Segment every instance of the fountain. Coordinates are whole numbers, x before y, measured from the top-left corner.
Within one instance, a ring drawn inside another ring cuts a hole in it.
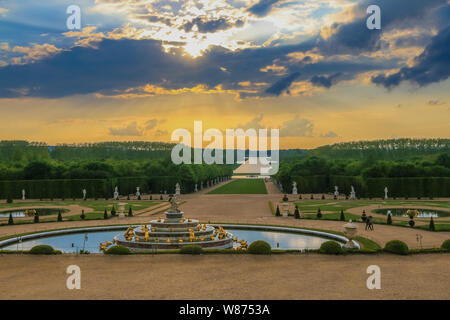
[[[114,243],[128,247],[131,251],[143,251],[166,250],[177,249],[187,245],[197,245],[205,249],[220,249],[233,248],[233,235],[224,230],[220,225],[217,230],[212,226],[204,224],[200,224],[198,220],[185,218],[182,212],[178,209],[175,196],[170,198],[171,208],[165,214],[165,218],[160,218],[150,221],[149,225],[135,226],[129,226],[123,235],[114,238]]]

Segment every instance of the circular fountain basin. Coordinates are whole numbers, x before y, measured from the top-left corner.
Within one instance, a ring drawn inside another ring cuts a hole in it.
[[[128,226],[122,226],[108,226],[81,228],[49,231],[22,236],[19,243],[19,237],[10,238],[6,240],[0,241],[0,250],[30,250],[34,245],[46,244],[65,253],[74,253],[84,248],[92,253],[100,253],[99,244],[108,240],[111,241],[115,236],[120,237]],[[236,237],[240,239],[244,239],[250,244],[254,241],[259,240],[263,240],[269,243],[273,249],[297,250],[314,249],[318,249],[323,242],[331,240],[338,242],[342,245],[349,240],[345,237],[324,232],[296,228],[243,225],[222,225]]]

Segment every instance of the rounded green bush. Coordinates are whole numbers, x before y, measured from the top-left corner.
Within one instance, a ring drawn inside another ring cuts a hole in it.
[[[387,242],[384,249],[387,253],[388,252],[401,255],[406,255],[409,253],[409,249],[407,245],[403,241],[397,240],[392,240],[388,242]]]
[[[248,248],[248,252],[252,254],[271,254],[271,248],[270,244],[262,240],[258,240],[251,243]]]
[[[31,254],[42,254],[46,255],[55,254],[57,253],[51,246],[47,245],[37,245],[33,247],[32,247],[30,251],[28,252]]]
[[[441,249],[443,249],[449,251],[450,251],[450,239],[445,240],[442,244],[441,247]]]
[[[129,248],[122,245],[116,245],[109,248],[105,251],[105,254],[122,255],[132,254]]]
[[[204,251],[203,250],[199,245],[187,245],[180,248],[180,253],[183,254],[200,254]]]
[[[338,243],[334,241],[327,241],[323,243],[322,243],[320,247],[319,252],[325,254],[342,254],[344,251],[339,243]]]

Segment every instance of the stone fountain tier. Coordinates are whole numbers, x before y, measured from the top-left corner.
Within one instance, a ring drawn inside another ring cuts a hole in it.
[[[166,240],[167,238],[174,239],[181,239],[185,241],[189,240],[190,236],[188,229],[184,230],[177,229],[176,231],[164,230],[166,229],[161,230],[149,232],[149,239],[153,240],[155,239]],[[199,238],[203,237],[208,240],[214,233],[215,228],[211,226],[207,226],[205,230],[201,229],[202,230],[194,229],[194,235]],[[141,227],[137,227],[133,233],[139,237],[144,238],[145,234]]]
[[[190,222],[186,219],[182,221],[184,222],[174,221],[173,222],[167,221],[168,222],[155,220],[150,221],[149,226],[150,230],[155,229],[155,231],[170,231],[171,229],[175,229],[180,231],[182,230],[195,229],[199,226],[199,221],[197,220],[192,219]]]

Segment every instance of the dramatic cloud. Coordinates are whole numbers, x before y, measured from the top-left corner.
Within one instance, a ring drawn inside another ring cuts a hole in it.
[[[399,72],[394,73],[387,76],[382,74],[372,77],[372,82],[378,84],[382,85],[387,88],[392,88],[399,85],[404,80],[410,81],[420,86],[424,86],[428,84],[445,80],[450,76],[450,57],[449,53],[450,47],[450,27],[448,27],[441,31],[433,38],[431,43],[425,48],[424,52],[415,59],[415,65],[411,67],[402,67]]]
[[[201,33],[213,33],[219,30],[224,30],[228,29],[232,27],[241,27],[244,25],[244,21],[239,19],[234,22],[228,20],[224,18],[213,19],[209,19],[206,17],[196,17],[191,21],[187,22],[183,25],[183,29],[187,32],[190,32],[194,26],[197,26],[198,31]]]
[[[280,1],[278,0],[260,0],[259,2],[250,7],[247,11],[259,17],[263,17],[267,15],[272,9],[272,6],[278,2]]]
[[[278,96],[279,95],[286,90],[289,94],[288,90],[294,80],[295,80],[300,76],[300,72],[295,72],[281,79],[276,82],[271,86],[265,90],[266,93],[270,95],[274,95]]]
[[[338,135],[333,131],[329,131],[325,133],[320,135],[322,137],[327,138],[331,138],[338,137]]]
[[[116,136],[141,136],[143,135],[143,131],[142,129],[138,127],[136,122],[133,122],[124,127],[116,128],[109,128],[109,131],[111,135]]]
[[[338,78],[341,74],[342,73],[335,73],[335,74],[327,76],[313,76],[311,79],[311,83],[317,86],[321,86],[324,87],[329,88],[334,84],[336,83]]]
[[[287,137],[297,137],[312,136],[312,132],[315,125],[309,120],[300,118],[297,114],[294,119],[288,120],[284,122],[280,128],[280,136]]]

